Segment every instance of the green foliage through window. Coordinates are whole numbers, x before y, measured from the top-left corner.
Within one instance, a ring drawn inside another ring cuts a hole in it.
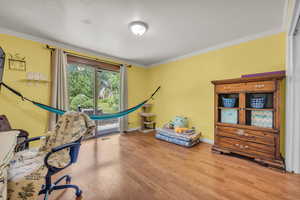
[[[70,107],[71,110],[78,110],[78,107],[84,108],[88,108],[92,109],[94,106],[93,100],[94,96],[94,87],[94,69],[90,67],[84,65],[74,64],[69,64],[67,69],[68,83],[68,87]],[[96,72],[97,79],[96,86],[97,90],[96,93],[98,108],[100,110],[104,113],[109,113],[118,112],[119,108],[120,84],[120,77],[119,73],[107,71],[103,71],[99,72]]]

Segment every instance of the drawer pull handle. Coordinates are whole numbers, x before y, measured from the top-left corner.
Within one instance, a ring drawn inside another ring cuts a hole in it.
[[[239,146],[239,144],[235,144],[235,146]]]
[[[248,147],[246,144],[245,148],[247,149]]]
[[[263,84],[258,84],[260,85],[255,85],[256,88],[262,88],[266,86]]]
[[[237,134],[241,136],[244,135],[244,130],[239,129],[237,132]]]

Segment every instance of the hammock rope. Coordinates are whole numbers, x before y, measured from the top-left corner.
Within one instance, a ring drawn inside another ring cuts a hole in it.
[[[161,87],[159,86],[155,91],[150,97],[139,104],[131,108],[121,111],[117,113],[108,114],[98,115],[90,115],[90,118],[93,120],[103,120],[115,118],[119,118],[129,114],[135,111],[141,107],[145,104],[151,99],[153,99],[154,95],[158,92]],[[4,82],[0,82],[0,87],[3,86],[10,91],[21,98],[24,101],[28,101],[32,103],[40,108],[50,112],[54,113],[58,115],[63,115],[66,111],[49,106],[38,102],[32,101],[34,100],[29,99],[24,96],[19,92],[6,84]]]

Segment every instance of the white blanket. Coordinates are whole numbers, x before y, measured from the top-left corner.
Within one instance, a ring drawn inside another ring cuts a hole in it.
[[[44,163],[44,155],[38,155],[39,151],[38,148],[32,148],[27,150],[26,150],[16,153],[13,159],[10,163],[10,167],[8,171],[8,179],[14,181],[20,180],[22,178],[29,175],[33,172],[41,167]]]

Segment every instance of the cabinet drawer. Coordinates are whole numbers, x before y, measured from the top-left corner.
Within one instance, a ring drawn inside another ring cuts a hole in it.
[[[244,90],[245,84],[243,83],[238,83],[236,84],[228,84],[216,85],[216,92],[219,93],[225,93],[236,92],[240,92]]]
[[[274,146],[272,146],[260,144],[249,142],[238,140],[232,138],[222,137],[218,137],[217,140],[217,144],[219,147],[229,149],[234,152],[239,153],[239,152],[242,153],[246,154],[251,157],[260,157],[270,159],[274,159],[275,157],[275,150]]]
[[[234,138],[245,141],[254,142],[262,144],[271,145],[275,145],[275,137],[274,133],[267,132],[263,131],[258,131],[243,129],[228,127],[224,127],[218,126],[217,129],[217,134],[218,136],[222,136]]]
[[[275,82],[273,81],[263,81],[259,82],[252,82],[246,83],[246,91],[249,92],[261,92],[274,91],[275,89]]]

